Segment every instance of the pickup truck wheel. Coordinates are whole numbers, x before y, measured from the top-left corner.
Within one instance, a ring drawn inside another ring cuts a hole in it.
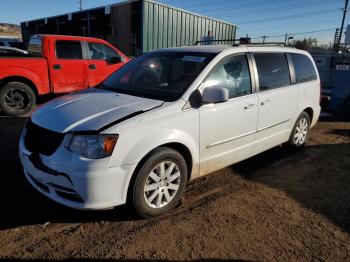
[[[310,120],[309,116],[306,112],[302,112],[299,116],[295,124],[289,139],[289,144],[295,148],[300,148],[306,145],[307,142],[309,137],[310,131]]]
[[[185,188],[187,180],[187,169],[186,162],[180,153],[170,148],[160,147],[155,150],[146,160],[141,167],[138,172],[132,188],[132,200],[134,208],[141,217],[146,218],[162,215],[171,209],[178,203]]]
[[[23,83],[19,82],[10,82],[0,89],[0,109],[7,115],[13,116],[17,116],[25,114],[31,111],[36,103],[36,98],[35,94],[31,88],[27,85]]]

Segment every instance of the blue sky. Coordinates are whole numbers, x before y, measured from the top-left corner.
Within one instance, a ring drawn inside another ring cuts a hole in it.
[[[294,39],[301,39],[305,37],[316,37],[322,43],[330,43],[333,39],[335,27],[340,27],[342,14],[342,10],[345,0],[162,0],[161,2],[208,16],[218,18],[238,25],[238,35],[244,35],[249,34],[250,37],[273,36],[277,36],[268,38],[268,41],[284,41],[284,36],[276,37],[279,35],[308,32],[321,30],[325,31],[305,34],[298,34],[294,35]],[[17,23],[23,21],[77,11],[79,7],[78,0],[0,0],[0,22]],[[83,9],[106,5],[118,2],[118,0],[83,0]],[[345,25],[350,22],[347,16]]]

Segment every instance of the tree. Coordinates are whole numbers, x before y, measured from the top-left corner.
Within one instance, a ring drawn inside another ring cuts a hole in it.
[[[302,40],[293,40],[290,45],[298,49],[307,50],[309,49],[317,46],[317,42],[316,38],[305,38]]]

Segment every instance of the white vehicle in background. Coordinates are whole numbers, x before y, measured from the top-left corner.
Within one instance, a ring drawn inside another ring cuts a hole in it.
[[[28,53],[29,52],[21,49],[10,47],[0,46],[0,56],[4,56],[19,55],[27,55]]]
[[[189,181],[235,163],[286,142],[297,148],[304,146],[308,140],[310,128],[316,124],[320,113],[320,80],[313,60],[307,52],[279,46],[258,46],[250,45],[222,46],[212,45],[164,49],[147,53],[130,61],[98,87],[60,97],[45,104],[34,112],[24,128],[19,147],[20,155],[26,177],[37,190],[53,200],[70,207],[80,209],[104,209],[130,202],[141,217],[150,217],[162,214],[175,206]]]
[[[0,38],[0,47],[10,47],[19,49],[24,50],[25,50],[25,46],[23,42],[20,40],[16,38]]]

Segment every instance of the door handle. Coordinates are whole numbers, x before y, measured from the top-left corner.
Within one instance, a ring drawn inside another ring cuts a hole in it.
[[[261,105],[266,105],[272,102],[270,101],[272,100],[268,99],[266,100],[262,102],[261,101]]]
[[[96,69],[96,65],[94,64],[89,64],[89,69],[91,70],[95,70]]]
[[[247,105],[243,108],[245,109],[248,110],[246,109],[251,109],[257,106],[256,104],[250,104],[248,105]]]
[[[63,67],[59,64],[54,64],[53,67],[54,70],[59,70]]]

